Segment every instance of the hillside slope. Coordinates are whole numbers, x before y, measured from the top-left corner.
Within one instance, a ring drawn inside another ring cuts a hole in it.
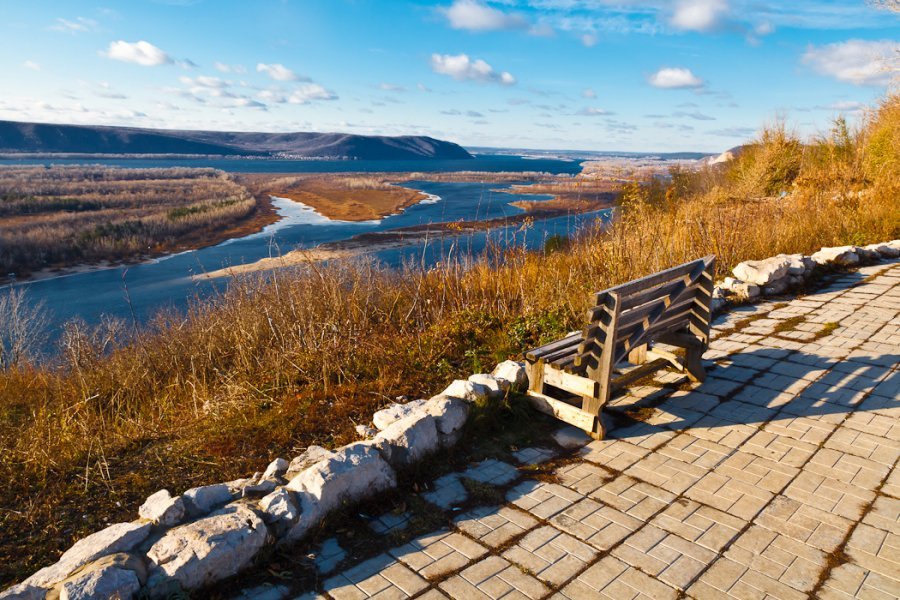
[[[457,144],[424,136],[367,136],[350,134],[305,132],[283,133],[164,130],[118,127],[67,125],[0,121],[0,153],[45,153],[110,154],[196,154],[232,156],[289,156],[309,158],[341,158],[375,160],[432,159],[467,159],[472,157],[467,151]]]

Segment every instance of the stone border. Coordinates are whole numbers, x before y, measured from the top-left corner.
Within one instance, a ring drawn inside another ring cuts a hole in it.
[[[262,549],[273,544],[296,543],[308,535],[329,513],[397,486],[397,471],[409,467],[442,448],[453,446],[460,438],[472,404],[503,398],[511,388],[521,389],[528,383],[524,364],[508,360],[498,365],[491,374],[474,374],[467,380],[456,380],[436,397],[388,406],[373,415],[374,427],[359,427],[362,440],[331,451],[314,445],[290,461],[278,457],[263,471],[244,479],[193,488],[174,498],[167,489],[150,495],[139,509],[137,521],[112,525],[76,542],[55,564],[40,570],[21,583],[0,593],[0,600],[68,600],[111,597],[128,600],[140,594],[159,599],[182,590],[195,590],[233,576],[249,566]]]
[[[363,426],[357,429],[364,439],[332,451],[314,445],[292,460],[274,459],[263,472],[244,479],[193,488],[174,498],[166,489],[150,495],[138,510],[139,520],[115,524],[79,540],[54,563],[0,594],[2,600],[67,600],[114,597],[127,600],[142,592],[151,597],[164,597],[181,589],[198,589],[235,575],[248,566],[262,549],[270,545],[299,542],[331,512],[397,486],[397,471],[407,468],[440,449],[454,445],[460,438],[472,404],[501,398],[512,388],[523,389],[528,380],[523,364],[508,360],[495,368],[492,374],[476,374],[465,380],[456,380],[436,397],[389,406],[373,415],[374,428]],[[777,295],[804,284],[818,266],[852,266],[885,258],[900,258],[900,239],[882,244],[825,248],[811,255],[780,255],[763,260],[742,262],[714,289],[712,311],[721,311],[733,299],[751,299],[761,295]]]
[[[803,286],[814,273],[817,268],[833,266],[850,267],[880,260],[900,257],[900,239],[884,243],[873,244],[863,247],[855,246],[825,247],[809,256],[801,254],[781,254],[767,259],[741,262],[732,270],[734,277],[727,277],[715,286],[711,306],[713,313],[722,310],[732,299],[741,300],[751,300],[760,296],[777,296],[791,289]]]

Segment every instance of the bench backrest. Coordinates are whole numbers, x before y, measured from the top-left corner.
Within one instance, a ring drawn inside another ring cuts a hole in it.
[[[708,344],[710,321],[710,302],[712,297],[715,256],[708,256],[595,294],[594,305],[588,312],[588,324],[583,331],[574,362],[575,369],[598,381],[608,380],[613,367],[627,356],[630,350],[666,334],[686,332],[692,334],[702,343]]]

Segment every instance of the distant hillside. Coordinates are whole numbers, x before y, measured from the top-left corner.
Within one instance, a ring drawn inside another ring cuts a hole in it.
[[[369,136],[335,133],[315,133],[309,132],[279,133],[226,132],[142,129],[138,128],[49,124],[0,121],[0,153],[77,154],[191,154],[264,157],[283,156],[310,158],[341,158],[375,160],[429,159],[467,159],[472,157],[467,151],[457,144],[424,136]]]

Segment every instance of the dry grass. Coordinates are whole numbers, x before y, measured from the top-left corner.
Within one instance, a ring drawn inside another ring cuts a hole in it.
[[[738,261],[786,252],[809,252],[826,245],[875,242],[898,237],[900,213],[896,199],[900,173],[867,162],[873,131],[888,125],[876,119],[854,141],[854,156],[860,153],[860,187],[841,179],[811,188],[796,184],[819,166],[805,155],[798,175],[783,198],[766,197],[757,189],[742,189],[754,199],[736,197],[733,172],[782,172],[741,163],[745,160],[779,161],[779,153],[749,154],[720,173],[679,174],[666,189],[643,186],[627,193],[619,217],[608,230],[588,229],[561,250],[551,252],[495,251],[471,263],[448,262],[431,269],[388,270],[363,261],[315,265],[238,280],[227,292],[182,314],[160,315],[148,328],[136,333],[114,321],[92,330],[72,323],[62,342],[63,357],[57,366],[19,366],[0,373],[0,480],[17,482],[0,490],[0,584],[8,583],[49,562],[75,538],[101,526],[105,519],[132,518],[141,497],[166,485],[174,494],[193,484],[227,479],[258,469],[274,455],[288,456],[310,443],[337,444],[353,440],[353,427],[399,394],[415,397],[437,391],[455,376],[481,370],[580,325],[591,292],[710,253],[718,254],[723,272]],[[898,99],[887,100],[886,113],[893,120]],[[891,124],[895,142],[900,119]]]
[[[236,224],[246,220],[257,212],[257,203],[244,188],[234,182],[230,176],[212,169],[128,169],[76,166],[0,167],[0,276],[14,272],[20,277],[36,270],[95,262],[126,260],[221,241]]]
[[[424,197],[421,192],[392,184],[386,175],[305,175],[297,176],[252,174],[241,178],[257,195],[264,196],[272,195],[291,199],[315,208],[319,213],[331,219],[351,221],[362,221],[378,219],[398,212],[421,201]]]

